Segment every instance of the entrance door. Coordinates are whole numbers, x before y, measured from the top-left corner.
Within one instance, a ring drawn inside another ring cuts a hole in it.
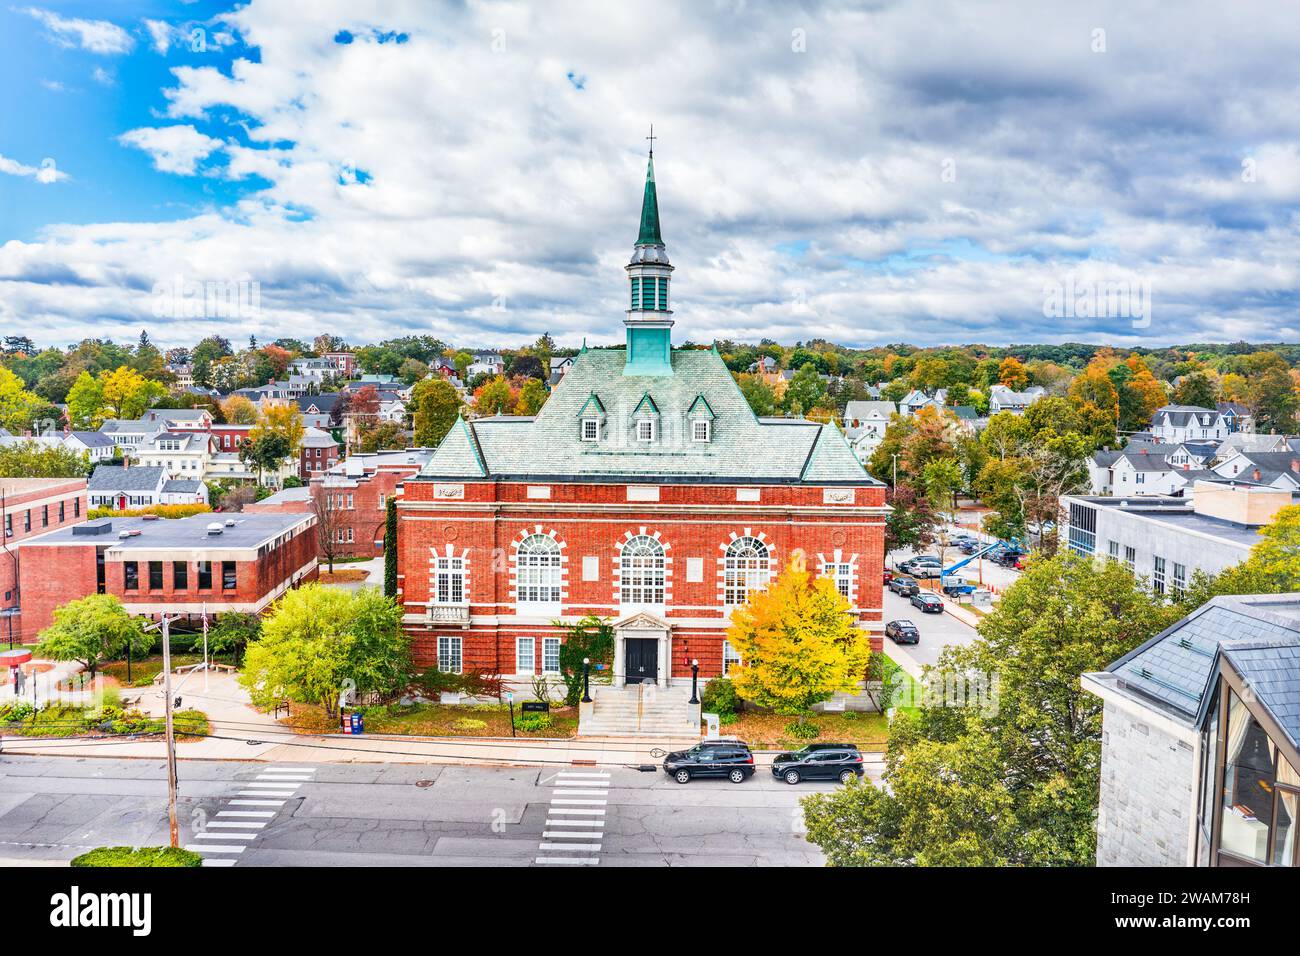
[[[652,683],[657,681],[657,650],[658,641],[654,639],[636,639],[630,638],[625,640],[625,663],[626,683],[630,684],[647,682]]]

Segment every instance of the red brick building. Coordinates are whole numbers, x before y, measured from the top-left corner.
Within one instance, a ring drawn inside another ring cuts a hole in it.
[[[457,422],[420,474],[405,481],[399,500],[399,585],[417,661],[452,671],[491,671],[517,679],[557,671],[563,623],[591,613],[615,622],[614,684],[689,682],[692,659],[706,678],[725,673],[736,658],[724,640],[730,613],[799,554],[816,573],[831,576],[851,603],[854,619],[880,646],[885,487],[866,473],[836,426],[797,419],[758,419],[715,350],[671,348],[670,266],[660,234],[652,165],[647,177],[640,235],[627,271],[631,287],[624,349],[584,349],[536,417],[500,417]]]
[[[80,478],[0,478],[0,526],[3,536],[0,546],[0,612],[5,614],[4,620],[0,620],[0,639],[8,641],[11,631],[16,641],[21,632],[19,619],[14,615],[20,604],[19,584],[23,545],[44,534],[85,521],[88,505],[86,479]]]
[[[117,518],[86,522],[43,535],[23,544],[20,566],[21,639],[31,642],[52,621],[54,610],[69,601],[97,593],[116,594],[130,613],[154,617],[167,613],[198,618],[201,614],[217,615],[229,611],[259,613],[287,589],[317,577],[315,517],[309,514],[232,515],[219,518],[207,514],[179,519]]]
[[[387,498],[394,495],[405,480],[418,473],[432,455],[431,449],[408,449],[400,451],[355,454],[335,463],[333,468],[324,474],[314,473],[306,488],[288,488],[259,502],[244,506],[243,513],[315,513],[314,495],[321,494],[327,496],[329,530],[334,537],[334,557],[373,557],[382,554],[384,547]],[[323,547],[319,556],[324,559]]]
[[[299,449],[299,464],[298,475],[302,480],[307,481],[319,474],[330,471],[339,461],[339,443],[327,432],[320,429],[310,427],[305,429]]]

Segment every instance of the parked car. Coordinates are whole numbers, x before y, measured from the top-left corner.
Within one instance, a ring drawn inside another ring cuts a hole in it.
[[[842,783],[847,783],[855,776],[860,778],[864,775],[863,758],[856,745],[819,743],[809,745],[797,751],[783,753],[776,756],[772,766],[772,775],[792,785],[798,784],[802,780],[837,779]]]
[[[931,593],[925,592],[911,595],[911,604],[926,613],[943,613],[943,602],[939,597]]]
[[[883,570],[883,584],[888,585],[892,581],[894,577],[894,573],[887,568]]]
[[[755,773],[754,759],[748,745],[741,741],[724,739],[703,741],[687,750],[668,753],[662,768],[679,783],[684,784],[697,777],[724,777],[734,783],[742,783]]]
[[[906,597],[915,594],[919,592],[919,584],[915,579],[905,576],[896,576],[888,584],[889,589],[900,596]]]
[[[943,572],[943,565],[936,560],[932,563],[928,562],[919,562],[912,565],[909,569],[909,573],[916,578],[925,579],[930,579],[942,577]]]
[[[983,545],[977,540],[972,539],[961,542],[958,546],[959,550],[964,554],[969,555],[975,554]]]
[[[1003,549],[992,553],[991,558],[995,563],[1008,568],[1018,568],[1022,559],[1027,556],[1027,553],[1014,548],[1012,549]]]
[[[884,634],[897,644],[918,644],[920,639],[919,629],[910,620],[895,620],[887,623]]]

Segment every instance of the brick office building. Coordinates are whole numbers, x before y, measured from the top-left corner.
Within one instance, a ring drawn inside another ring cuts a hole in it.
[[[885,507],[883,486],[867,474],[834,424],[755,417],[715,349],[672,349],[669,286],[672,270],[660,234],[652,158],[645,186],[640,233],[628,271],[631,298],[626,317],[626,349],[584,349],[537,416],[458,421],[418,476],[406,480],[399,498],[399,587],[417,661],[451,670],[488,671],[518,679],[557,670],[562,623],[594,613],[615,623],[614,684],[690,682],[690,661],[698,658],[704,678],[725,673],[735,659],[724,639],[731,611],[801,552],[813,571],[832,576],[852,606],[854,618],[879,647]]]
[[[0,530],[4,537],[0,543],[0,612],[7,612],[0,624],[0,639],[8,641],[11,631],[16,641],[21,633],[21,622],[15,614],[21,603],[19,584],[24,544],[42,535],[85,521],[88,507],[86,479],[82,478],[0,478]]]
[[[130,613],[154,617],[166,613],[198,618],[202,614],[217,615],[229,611],[259,613],[289,588],[317,577],[315,517],[309,514],[237,515],[219,518],[208,514],[179,519],[115,518],[86,522],[40,536],[23,545],[20,567],[22,640],[31,641],[51,623],[56,607],[97,592],[117,595]]]
[[[306,488],[287,488],[261,501],[243,506],[243,513],[316,513],[315,495],[327,495],[329,533],[334,536],[334,557],[373,557],[382,553],[384,548],[387,499],[395,494],[403,481],[418,473],[431,457],[432,449],[415,449],[356,454],[335,463],[328,472],[313,474]]]

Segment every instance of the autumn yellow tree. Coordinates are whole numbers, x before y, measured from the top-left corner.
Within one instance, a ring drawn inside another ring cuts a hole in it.
[[[250,425],[257,423],[259,415],[256,405],[246,397],[239,395],[232,395],[219,403],[227,424]]]
[[[866,674],[870,653],[869,634],[855,626],[847,600],[840,594],[833,579],[813,577],[798,555],[765,591],[751,591],[748,601],[733,612],[727,638],[744,663],[731,668],[730,677],[739,696],[782,715],[803,717],[813,705],[827,699],[837,692],[855,692]]]

